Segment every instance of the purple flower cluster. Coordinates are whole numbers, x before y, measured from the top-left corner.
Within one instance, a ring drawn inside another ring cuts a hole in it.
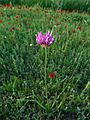
[[[49,46],[50,46],[52,43],[53,45],[54,39],[51,33],[49,32],[47,32],[47,33],[43,35],[42,32],[41,33],[40,31],[36,37],[36,42],[42,46],[44,47]]]

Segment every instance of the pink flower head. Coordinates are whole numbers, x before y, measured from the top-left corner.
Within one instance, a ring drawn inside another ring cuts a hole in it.
[[[36,42],[42,46],[44,47],[49,46],[50,46],[52,43],[53,45],[54,39],[51,33],[49,32],[47,32],[47,33],[43,35],[42,32],[41,33],[40,31],[36,37]]]
[[[45,44],[45,35],[41,34],[43,33],[41,32],[40,31],[36,37],[36,40],[38,44],[43,45],[41,44]]]

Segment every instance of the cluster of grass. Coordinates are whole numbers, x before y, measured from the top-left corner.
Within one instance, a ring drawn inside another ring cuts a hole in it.
[[[73,0],[65,0],[67,1],[63,2],[62,9],[69,10],[74,10],[85,11],[90,12],[90,0],[83,0],[85,1],[81,0],[77,0],[79,1]]]
[[[54,8],[58,9],[69,10],[74,10],[85,11],[90,12],[90,0],[76,0],[78,1],[74,0],[1,0],[0,2],[3,4],[7,4],[12,3],[14,5],[20,5],[33,6],[38,5],[44,8],[51,8],[56,9]]]
[[[60,11],[59,10],[55,11],[50,9],[46,10],[38,7],[34,8],[13,8],[12,9],[6,8],[0,8],[0,98],[1,96],[0,103],[0,120],[60,120],[90,120],[90,87],[90,32],[90,16],[86,14],[72,13],[68,13]],[[44,33],[49,30],[52,30],[53,25],[57,27],[53,30],[53,34],[55,39],[55,43],[51,46],[47,48],[47,75],[48,97],[48,110],[47,105],[45,93],[44,76],[44,48],[37,45],[35,36],[40,30]],[[49,77],[50,72],[56,72],[55,78],[51,79]]]
[[[14,5],[20,5],[33,6],[38,5],[42,7],[51,7],[56,8],[57,6],[56,2],[51,0],[4,0],[6,1],[1,0],[2,5],[3,4],[7,4],[12,3]],[[58,2],[57,1],[57,3],[58,3]]]

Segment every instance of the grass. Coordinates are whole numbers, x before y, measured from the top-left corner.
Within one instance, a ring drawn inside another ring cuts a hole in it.
[[[27,8],[23,7],[13,7],[12,9],[3,7],[5,8],[0,8],[0,94],[1,98],[0,103],[0,120],[60,120],[73,120],[71,119],[80,120],[89,120],[90,118],[89,114],[90,112],[90,53],[90,16],[87,14],[81,13],[83,14],[77,13],[71,12],[71,13],[63,11],[57,10],[47,9],[43,9],[39,7]],[[48,105],[49,109],[47,111],[47,102],[45,94],[44,75],[44,58],[45,52],[43,48],[36,44],[36,39],[35,35],[40,31],[44,33],[49,30],[52,30],[52,26],[56,26],[53,31],[53,35],[55,39],[55,43],[51,46],[47,48],[47,74],[48,100]],[[50,72],[56,72],[55,78],[51,79],[49,77]]]
[[[73,0],[64,0],[66,1],[63,0],[62,9],[67,10],[71,10],[72,11],[73,10],[86,11],[90,13],[90,0],[83,0],[85,1],[81,0],[77,0],[79,1]]]
[[[90,13],[90,0],[76,0],[78,1],[74,0],[1,0],[0,3],[3,4],[9,4],[10,3],[14,5],[18,5],[33,6],[38,5],[44,8],[48,8],[59,9],[73,11],[71,10],[75,10],[78,11],[76,10],[83,12],[81,11],[86,11]]]

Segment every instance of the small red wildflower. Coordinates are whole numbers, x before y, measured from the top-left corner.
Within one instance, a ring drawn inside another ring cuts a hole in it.
[[[14,26],[13,28],[12,26],[12,30],[15,30]]]
[[[18,20],[16,19],[17,24],[18,22]]]
[[[0,12],[1,15],[4,13]]]
[[[79,26],[78,29],[79,30],[81,31],[81,26]]]
[[[9,31],[12,32],[12,30]]]
[[[67,28],[66,24],[64,27],[65,28]]]
[[[74,29],[71,31],[74,33],[77,31]]]
[[[1,22],[2,22],[1,18],[0,21]]]
[[[17,16],[16,14],[16,18],[19,18],[18,14]]]
[[[55,73],[53,72],[49,74],[49,78],[55,78]]]
[[[12,5],[8,4],[5,4],[4,7],[8,8],[12,8]]]
[[[29,19],[32,20],[32,18]]]
[[[31,24],[27,24],[30,26],[31,26]]]

